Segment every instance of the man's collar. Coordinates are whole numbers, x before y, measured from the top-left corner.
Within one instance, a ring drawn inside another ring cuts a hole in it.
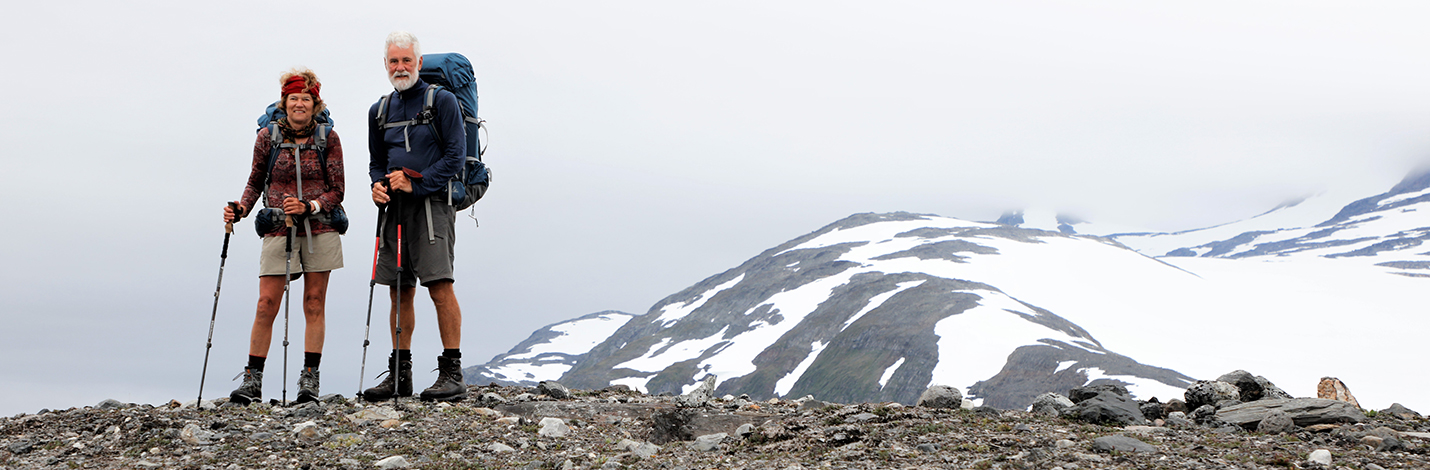
[[[424,92],[428,84],[419,78],[411,87],[406,90],[399,92],[399,96],[403,99],[409,99],[414,98]]]

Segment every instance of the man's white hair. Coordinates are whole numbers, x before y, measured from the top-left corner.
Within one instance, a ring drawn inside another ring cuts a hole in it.
[[[394,31],[387,36],[384,48],[384,57],[386,58],[387,52],[390,47],[395,45],[405,49],[410,47],[413,51],[415,56],[420,58],[422,56],[420,44],[418,40],[412,33],[405,31]]]

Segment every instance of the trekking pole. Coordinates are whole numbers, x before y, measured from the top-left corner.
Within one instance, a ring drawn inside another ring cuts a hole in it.
[[[225,234],[217,283],[214,295],[215,299],[211,316],[211,320],[207,338],[205,355],[201,377],[201,382],[197,400],[202,403],[202,394],[206,377],[206,372],[209,355],[212,345],[212,338],[216,319],[216,315],[224,269],[231,235],[233,232],[233,222],[227,222],[225,228]],[[237,202],[229,202],[228,207],[233,211],[235,220],[241,216]]]
[[[401,364],[400,355],[400,336],[402,331],[401,322],[401,287],[403,270],[402,265],[402,227],[403,229],[400,201],[395,197],[391,200],[396,206],[396,211],[399,218],[397,222],[397,244],[396,251],[397,257],[396,270],[397,274],[395,302],[396,310],[393,324],[395,325],[394,334],[394,372],[394,391],[393,395],[394,405],[399,404],[400,392],[400,382],[401,378],[400,369]]]
[[[291,215],[285,215],[285,224],[288,229],[285,248],[286,258],[285,262],[284,289],[284,333],[282,345],[284,350],[283,371],[282,406],[286,406],[286,387],[287,383],[286,379],[288,356],[289,336],[289,309],[291,306],[291,294],[290,290],[291,272],[292,244],[296,228]]]
[[[363,386],[363,382],[365,374],[365,360],[367,349],[370,343],[369,338],[372,308],[376,281],[376,273],[379,250],[381,245],[381,238],[386,205],[379,205],[379,207],[372,270],[372,276],[370,283],[369,301],[364,336],[362,358],[360,368],[360,382],[357,396],[362,396]],[[387,186],[385,178],[382,183]]]

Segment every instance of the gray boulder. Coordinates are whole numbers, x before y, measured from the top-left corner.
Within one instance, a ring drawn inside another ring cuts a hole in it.
[[[698,437],[692,445],[692,448],[698,451],[712,451],[717,449],[720,445],[728,436],[726,433],[716,433],[718,434],[703,435]]]
[[[1031,412],[1038,415],[1051,416],[1058,416],[1064,410],[1075,405],[1070,399],[1060,394],[1050,392],[1040,395],[1035,398],[1031,407]]]
[[[1343,401],[1311,398],[1295,398],[1291,399],[1266,399],[1224,408],[1216,412],[1216,417],[1222,421],[1248,429],[1256,429],[1260,422],[1274,411],[1283,412],[1291,418],[1296,426],[1303,427],[1318,424],[1345,423],[1358,423],[1364,420],[1364,414],[1355,406]]]
[[[1261,399],[1265,392],[1265,388],[1260,384],[1252,374],[1244,370],[1237,370],[1219,377],[1218,376],[1217,381],[1231,384],[1237,387],[1239,392],[1239,400],[1243,402],[1255,401]]]
[[[1124,387],[1100,385],[1092,387],[1075,388],[1069,391],[1069,396],[1075,404],[1062,412],[1062,416],[1087,422],[1122,426],[1148,423],[1140,410],[1139,404],[1128,396]]]
[[[1423,417],[1419,413],[1409,409],[1398,403],[1393,403],[1389,408],[1379,411],[1378,414],[1388,415],[1402,419],[1419,419]]]
[[[1297,428],[1291,416],[1283,411],[1277,410],[1273,410],[1264,416],[1255,428],[1257,432],[1265,434],[1272,434],[1291,433],[1295,432]]]
[[[961,393],[955,388],[943,385],[933,385],[924,391],[918,399],[917,405],[921,407],[959,409],[963,400]]]
[[[1113,384],[1099,384],[1089,386],[1070,389],[1068,393],[1068,397],[1072,403],[1076,404],[1104,393],[1108,393],[1129,398],[1130,394],[1124,386]]]
[[[565,399],[571,396],[569,389],[560,383],[553,381],[541,381],[536,388],[539,393],[544,394],[555,399]]]
[[[1205,405],[1214,405],[1226,400],[1240,400],[1240,391],[1236,386],[1229,383],[1218,381],[1199,381],[1188,387],[1184,394],[1187,409],[1194,410]]]
[[[1145,418],[1151,420],[1160,419],[1164,417],[1164,409],[1162,404],[1155,401],[1139,404],[1139,408]]]
[[[116,400],[112,399],[107,399],[100,402],[97,406],[98,409],[103,410],[111,410],[124,408],[126,406],[124,404]]]
[[[1093,449],[1102,452],[1110,452],[1114,451],[1123,452],[1132,452],[1147,453],[1156,452],[1156,447],[1136,439],[1122,435],[1113,435],[1096,438],[1093,443]]]
[[[677,403],[682,406],[691,407],[695,407],[704,406],[713,399],[713,395],[715,388],[716,376],[712,374],[707,374],[699,387],[677,398]]]

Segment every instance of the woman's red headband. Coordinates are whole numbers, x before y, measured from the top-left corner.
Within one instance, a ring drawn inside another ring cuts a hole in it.
[[[315,101],[320,101],[319,91],[321,87],[321,83],[314,81],[309,88],[305,78],[301,75],[294,75],[285,82],[282,88],[282,95],[286,95],[294,93],[309,93]]]

